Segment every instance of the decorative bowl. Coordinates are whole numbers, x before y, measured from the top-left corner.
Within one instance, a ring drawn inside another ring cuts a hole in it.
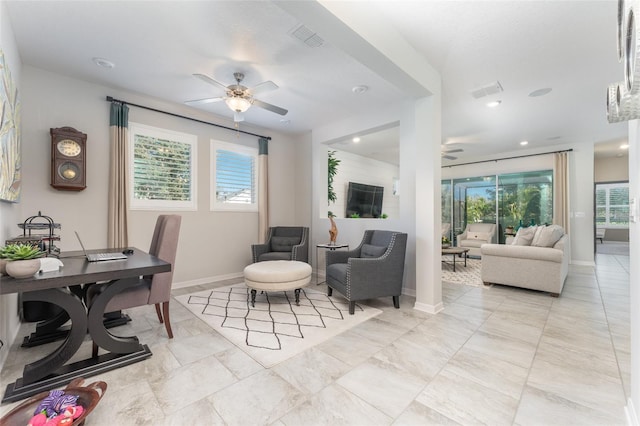
[[[84,409],[83,413],[78,418],[73,421],[72,426],[76,426],[83,425],[86,418],[97,405],[107,389],[107,384],[102,381],[94,382],[85,387],[81,386],[84,381],[84,378],[76,378],[63,389],[65,393],[79,396],[77,404],[82,406]],[[30,420],[34,415],[35,410],[43,399],[49,395],[49,391],[46,391],[32,397],[10,411],[0,419],[0,426],[24,426],[28,424]]]
[[[40,258],[35,259],[21,260],[14,260],[7,262],[6,267],[6,273],[14,278],[18,279],[31,277],[38,272],[41,266]]]
[[[451,244],[449,243],[442,243],[442,247],[443,249],[450,248],[451,246]]]

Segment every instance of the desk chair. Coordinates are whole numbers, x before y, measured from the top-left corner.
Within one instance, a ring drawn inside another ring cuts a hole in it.
[[[159,321],[164,324],[169,338],[173,338],[169,315],[169,305],[171,294],[172,280],[181,220],[181,215],[160,215],[157,220],[150,248],[149,253],[171,264],[173,268],[168,272],[142,277],[137,284],[113,297],[106,306],[105,313],[154,303]],[[107,287],[109,283],[92,285],[88,291],[88,300],[90,304],[96,295]],[[94,342],[93,351],[93,357],[97,356],[97,346]]]

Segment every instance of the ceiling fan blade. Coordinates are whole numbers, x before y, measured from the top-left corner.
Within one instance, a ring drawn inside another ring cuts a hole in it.
[[[460,148],[456,149],[448,150],[444,150],[441,152],[446,153],[450,153],[463,152],[464,150]]]
[[[255,105],[262,108],[270,111],[285,116],[288,112],[288,110],[256,99],[253,100],[253,105]]]
[[[264,93],[278,89],[278,87],[274,82],[270,81],[265,81],[253,87],[248,89],[251,94],[254,95]]]
[[[244,117],[242,113],[237,111],[234,111],[234,122],[240,122],[244,121]]]
[[[213,79],[208,76],[203,74],[196,73],[192,75],[201,80],[217,87],[225,91],[225,93],[228,89],[226,88],[228,87],[223,84]]]
[[[458,158],[453,156],[447,155],[442,155],[442,158],[450,160],[455,160]]]
[[[214,98],[208,98],[193,100],[185,101],[184,103],[188,105],[195,105],[212,103],[221,101],[224,99],[221,97],[216,97]]]

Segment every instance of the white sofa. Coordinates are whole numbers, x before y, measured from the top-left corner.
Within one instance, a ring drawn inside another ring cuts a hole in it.
[[[485,285],[493,283],[548,292],[557,297],[561,293],[568,273],[570,257],[570,242],[568,234],[564,234],[551,247],[513,244],[484,244],[481,248],[482,257],[481,272],[481,277]]]
[[[496,224],[492,223],[469,223],[463,232],[457,236],[457,246],[469,249],[468,255],[475,256],[481,256],[481,252],[480,248],[483,244],[490,243],[496,243],[497,241]]]

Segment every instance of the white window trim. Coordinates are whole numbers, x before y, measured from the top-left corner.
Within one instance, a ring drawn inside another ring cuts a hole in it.
[[[197,136],[189,134],[131,122],[129,124],[128,168],[129,178],[129,209],[134,210],[175,211],[197,211]],[[152,200],[140,200],[134,199],[134,138],[135,134],[140,134],[156,138],[169,140],[191,145],[191,162],[190,166],[191,178],[191,193],[192,197],[190,201]]]
[[[609,211],[610,207],[620,207],[623,205],[609,205],[609,192],[611,188],[625,187],[629,188],[629,182],[620,182],[618,183],[597,183],[596,186],[597,189],[606,189],[606,205],[604,205],[605,209],[605,223],[598,223],[595,225],[599,228],[612,229],[629,229],[629,223],[620,225],[621,224],[611,224],[609,221]],[[596,204],[596,208],[598,207],[602,207],[602,205]],[[629,209],[631,208],[629,204]]]
[[[216,211],[239,212],[258,212],[258,155],[259,153],[257,148],[249,147],[237,144],[210,139],[210,211]],[[217,149],[221,149],[234,152],[245,155],[249,155],[253,157],[256,170],[254,177],[255,198],[255,202],[250,204],[236,203],[226,203],[218,202],[216,196],[217,181],[216,180],[216,163],[217,157],[216,153]]]

